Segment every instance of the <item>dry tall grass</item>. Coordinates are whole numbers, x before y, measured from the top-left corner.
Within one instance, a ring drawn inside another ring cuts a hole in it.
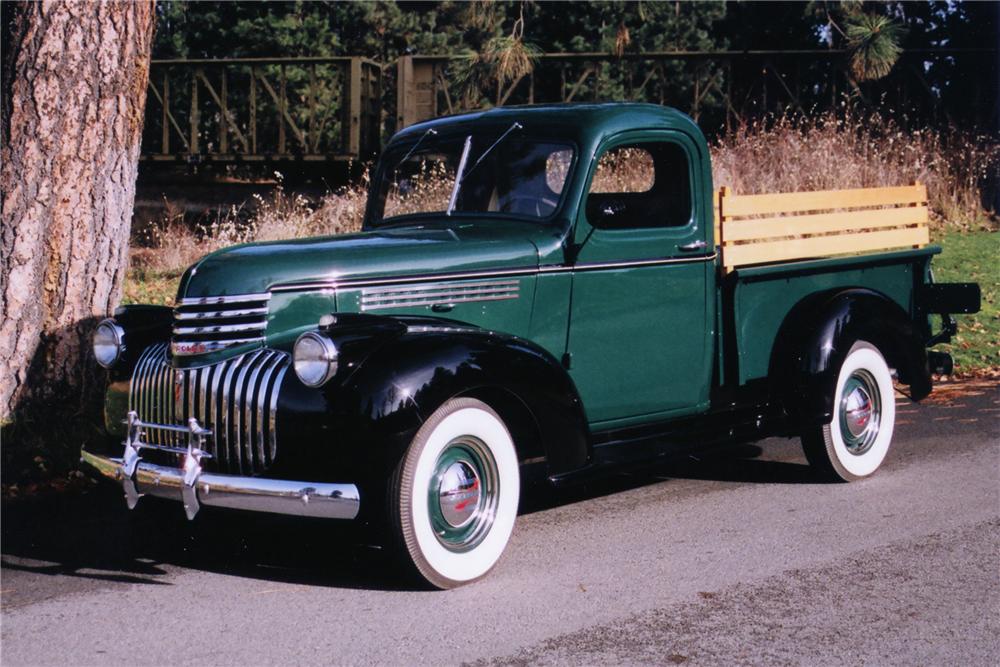
[[[813,117],[786,116],[748,124],[712,145],[713,175],[716,186],[727,185],[737,194],[821,190],[904,185],[916,180],[927,186],[933,229],[947,227],[962,229],[998,229],[998,213],[984,206],[983,193],[999,187],[1000,143],[996,138],[975,136],[955,130],[941,132],[929,129],[905,130],[893,121],[876,114],[865,116],[848,113],[845,119],[829,113]]]
[[[133,267],[144,271],[175,272],[185,268],[206,254],[234,244],[349,233],[360,230],[364,213],[367,181],[329,194],[315,201],[296,193],[289,193],[280,183],[268,196],[254,195],[251,200],[240,205],[209,211],[204,220],[192,224],[187,221],[184,213],[166,201],[162,218],[147,226],[133,245],[131,256]]]
[[[455,171],[442,163],[429,163],[422,160],[419,171],[406,180],[408,187],[404,190],[398,187],[391,187],[387,194],[384,212],[384,218],[431,211],[447,210],[455,178]]]
[[[880,115],[839,117],[831,113],[814,117],[788,116],[747,124],[712,145],[714,185],[726,185],[741,194],[899,185],[916,180],[927,185],[932,213],[932,228],[993,229],[1000,227],[998,215],[983,204],[984,187],[996,189],[1000,164],[1000,142],[996,138],[978,137],[955,131],[940,132],[927,129],[906,131]],[[269,197],[257,196],[240,206],[214,211],[202,223],[191,226],[167,201],[162,219],[149,228],[133,249],[133,266],[142,271],[177,272],[207,253],[235,243],[346,233],[361,229],[368,177],[360,183],[314,201],[278,186]],[[389,202],[393,214],[405,213],[410,207],[427,210],[418,200],[448,198],[453,176],[432,169],[417,180],[417,188],[405,198]],[[607,170],[607,175],[619,186],[624,176],[646,179],[648,170],[628,162],[626,152],[624,164]]]

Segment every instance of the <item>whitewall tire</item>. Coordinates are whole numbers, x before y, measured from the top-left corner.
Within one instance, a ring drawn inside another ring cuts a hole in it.
[[[520,491],[519,463],[513,441],[501,418],[486,403],[470,398],[456,398],[445,403],[423,424],[411,443],[392,480],[389,501],[394,526],[404,554],[424,580],[438,588],[452,588],[481,578],[493,568],[500,558],[512,533],[517,513]]]
[[[838,372],[834,396],[833,415],[831,423],[811,428],[802,434],[802,442],[809,462],[827,477],[844,481],[855,481],[871,475],[879,468],[886,456],[892,440],[895,420],[895,397],[890,369],[878,349],[864,341],[858,341],[851,347]]]

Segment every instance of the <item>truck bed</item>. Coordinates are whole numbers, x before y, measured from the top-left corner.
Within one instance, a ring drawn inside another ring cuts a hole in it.
[[[793,308],[805,298],[817,293],[831,292],[846,288],[867,288],[881,293],[890,298],[912,317],[917,318],[915,292],[927,279],[931,257],[941,251],[936,245],[923,248],[856,256],[782,263],[736,269],[723,279],[720,294],[723,301],[718,311],[724,314],[721,323],[722,343],[719,347],[719,366],[723,373],[722,382],[743,384],[768,376],[773,348],[779,330],[789,317],[794,317]]]
[[[928,280],[930,258],[941,249],[927,245],[929,239],[926,187],[916,183],[909,186],[808,192],[736,195],[724,187],[715,193],[715,238],[720,258],[719,353],[720,383],[742,385],[767,376],[777,335],[798,304],[811,295],[849,288],[867,288],[886,295],[913,317],[917,317],[915,291]]]

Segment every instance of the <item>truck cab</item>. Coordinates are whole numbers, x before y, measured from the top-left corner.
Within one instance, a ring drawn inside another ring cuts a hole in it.
[[[778,434],[800,436],[810,462],[827,478],[847,482],[874,474],[889,449],[895,412],[894,381],[908,385],[915,400],[931,392],[931,370],[945,370],[951,360],[926,348],[946,340],[955,327],[951,314],[978,310],[977,285],[934,285],[929,264],[939,249],[927,244],[926,192],[919,185],[854,191],[742,196],[713,188],[708,144],[694,121],[673,109],[643,104],[586,104],[502,108],[428,121],[405,129],[391,139],[374,173],[362,231],[353,235],[240,245],[213,253],[192,266],[181,279],[175,308],[125,307],[98,327],[94,353],[109,372],[106,450],[83,452],[84,462],[122,485],[130,507],[146,494],[180,500],[192,519],[203,505],[361,521],[378,528],[405,566],[430,585],[446,589],[483,577],[498,561],[514,527],[522,480],[540,478],[558,486],[673,452]]]
[[[598,427],[703,411],[708,407],[714,314],[715,255],[712,236],[711,181],[706,142],[697,127],[682,114],[650,105],[584,105],[568,107],[500,110],[424,123],[407,129],[387,148],[368,209],[365,228],[374,232],[419,220],[428,228],[490,231],[495,239],[502,224],[528,221],[538,251],[531,319],[512,332],[508,319],[502,329],[538,342],[565,366],[582,397],[588,423]],[[476,159],[468,160],[452,211],[445,191],[434,201],[420,186],[430,158],[458,172],[464,145],[469,138]],[[512,304],[454,307],[454,318],[489,327],[486,310],[502,311]],[[427,314],[426,305],[410,309],[401,303],[391,314]]]

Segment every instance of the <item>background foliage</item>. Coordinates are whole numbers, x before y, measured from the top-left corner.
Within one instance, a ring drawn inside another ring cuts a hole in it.
[[[539,2],[535,1],[413,2],[196,2],[164,0],[158,4],[159,20],[153,58],[208,58],[351,55],[368,57],[387,65],[404,54],[461,56],[450,74],[462,84],[467,107],[498,102],[497,80],[511,82],[510,74],[539,52],[600,52],[614,55],[660,51],[849,49],[851,72],[858,83],[881,77],[892,69],[901,49],[945,48],[963,50],[996,46],[999,3],[941,1],[919,2],[683,2]],[[945,121],[996,127],[997,56],[957,51],[945,57],[929,57],[919,64],[929,96],[921,104],[935,106],[934,113]],[[627,73],[623,67],[602,67],[599,85],[603,99],[626,99]],[[674,97],[687,98],[692,76],[678,65],[662,73]],[[800,74],[806,83],[820,86],[830,74],[814,64]],[[722,102],[708,98],[706,104]]]

